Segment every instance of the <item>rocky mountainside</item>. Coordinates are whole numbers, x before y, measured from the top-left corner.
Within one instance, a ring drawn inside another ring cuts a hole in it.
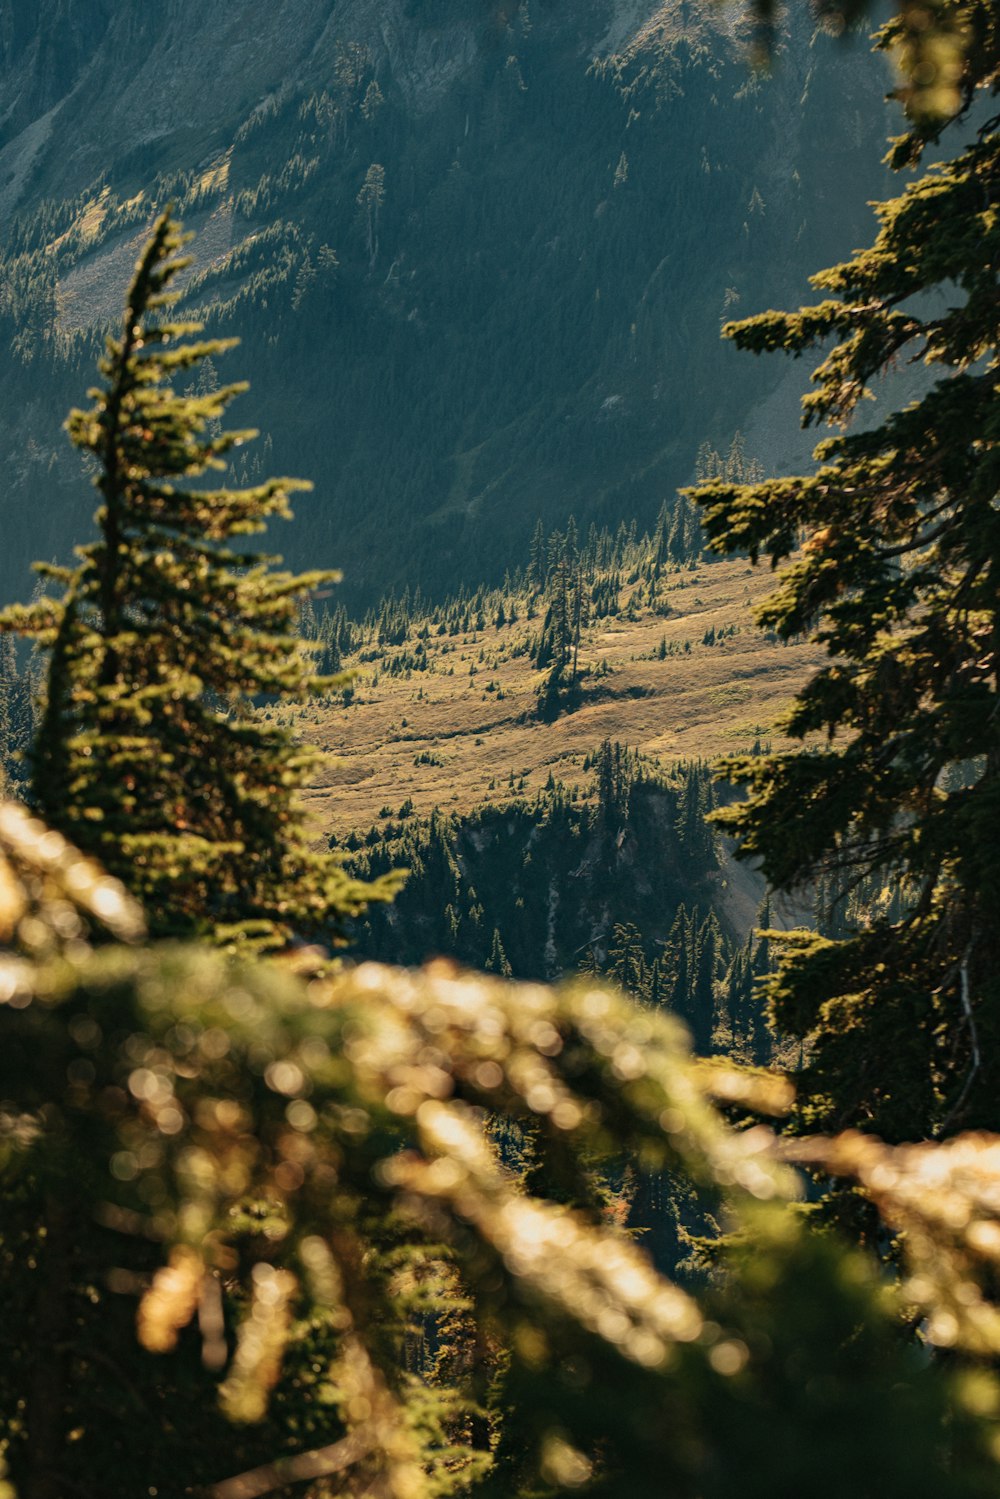
[[[151,7],[137,0],[18,0],[0,19],[0,79],[5,103],[0,140],[0,202],[9,211],[38,194],[73,194],[154,142],[164,157],[194,167],[211,151],[229,145],[234,130],[266,99],[294,90],[322,88],[335,72],[339,50],[348,42],[364,48],[374,70],[389,75],[409,109],[427,109],[456,80],[468,74],[500,20],[495,7],[480,3],[419,5],[400,0],[250,0],[169,0]]]
[[[151,216],[169,199],[198,233],[191,297],[215,331],[244,339],[217,376],[253,380],[239,416],[268,435],[237,473],[279,468],[316,481],[292,532],[275,540],[292,560],[340,564],[355,605],[405,582],[431,589],[497,576],[520,559],[538,515],[551,524],[647,520],[691,473],[703,441],[724,450],[742,428],[765,467],[777,463],[770,409],[788,411],[781,369],[735,355],[717,339],[725,318],[802,296],[806,273],[858,244],[867,231],[865,201],[881,189],[882,76],[872,59],[801,30],[788,34],[770,78],[748,72],[737,10],[694,0],[208,0],[15,0],[0,13],[0,454],[5,469],[0,596],[23,594],[32,557],[65,557],[86,532],[93,500],[58,429],[69,404],[81,398]]]

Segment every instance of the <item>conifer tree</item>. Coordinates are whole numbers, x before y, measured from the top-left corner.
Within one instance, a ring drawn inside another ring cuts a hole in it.
[[[546,558],[544,525],[540,517],[536,523],[530,544],[529,561],[527,571],[527,580],[530,588],[539,592],[544,586],[546,571]]]
[[[772,918],[770,896],[766,894],[756,917],[755,928],[757,939],[753,954],[752,970],[755,976],[764,976],[770,971],[772,959],[770,932]]]
[[[548,674],[539,691],[539,710],[542,716],[555,715],[563,705],[571,705],[575,700],[579,668],[579,649],[583,630],[589,622],[589,605],[582,568],[575,539],[571,545],[554,532],[556,542],[548,579],[549,602],[535,654],[535,664],[540,668],[549,668]]]
[[[657,956],[653,961],[649,968],[646,994],[649,1004],[655,1008],[659,1008],[665,1003],[667,987],[660,960]]]
[[[4,790],[11,764],[12,724],[12,703],[17,676],[16,662],[13,643],[7,636],[0,636],[0,791]]]
[[[512,969],[504,948],[499,929],[494,927],[491,951],[485,965],[486,971],[495,973],[505,978],[510,978],[512,974]]]
[[[667,948],[671,977],[669,996],[669,1006],[677,1013],[683,1015],[687,1013],[690,995],[694,937],[694,914],[690,916],[683,901],[677,909],[669,934]]]
[[[359,213],[365,232],[366,247],[369,259],[369,268],[373,268],[378,256],[379,246],[379,228],[382,209],[385,201],[385,169],[380,163],[373,163],[367,170],[364,181],[357,197]]]
[[[891,147],[892,166],[914,167],[945,128],[966,130],[970,143],[877,208],[879,228],[872,246],[813,278],[824,300],[793,313],[769,312],[724,330],[744,350],[801,353],[832,342],[803,401],[805,423],[844,429],[880,378],[903,361],[925,367],[921,395],[862,430],[842,430],[819,444],[815,472],[748,485],[717,479],[697,491],[713,549],[793,561],[758,619],[785,640],[813,630],[830,655],[796,699],[785,728],[809,750],[729,761],[724,774],[750,789],[750,798],[719,815],[779,890],[795,890],[823,877],[841,890],[876,873],[906,891],[905,909],[879,911],[842,941],[803,934],[784,943],[784,960],[769,992],[782,1029],[815,1039],[801,1091],[806,1122],[853,1122],[894,1140],[1000,1123],[1000,869],[995,844],[1000,815],[1000,450],[997,432],[996,260],[1000,247],[1000,136],[995,115],[976,130],[966,116],[978,94],[995,92],[1000,45],[995,5],[923,9],[920,28],[904,8],[882,32],[882,46],[903,46],[912,127]]]
[[[122,334],[108,340],[90,410],[73,412],[67,425],[72,442],[92,459],[100,498],[97,540],[79,549],[77,568],[40,568],[64,593],[5,612],[0,627],[32,638],[50,650],[45,708],[33,753],[33,795],[49,822],[102,863],[143,901],[155,933],[205,933],[281,946],[295,933],[321,933],[391,887],[367,888],[348,877],[333,856],[311,850],[299,794],[318,758],[251,709],[255,699],[300,697],[336,683],[314,677],[311,660],[295,634],[300,603],[335,573],[286,574],[243,544],[270,519],[289,517],[289,494],[308,486],[281,478],[245,489],[193,487],[199,477],[224,467],[224,456],[255,433],[220,430],[225,408],[246,386],[201,381],[201,392],[180,395],[171,384],[231,348],[233,340],[191,341],[201,325],[171,320],[186,237],[167,213],[157,223],[130,285]]]
[[[644,998],[648,985],[648,967],[641,935],[634,923],[616,923],[613,932],[612,944],[609,950],[609,972],[617,984],[626,992],[637,998]]]
[[[745,1055],[754,1038],[753,993],[753,975],[750,942],[750,938],[734,954],[725,981],[726,1002],[732,1031],[732,1044]]]
[[[717,999],[716,987],[722,961],[722,934],[715,912],[711,910],[699,929],[695,940],[692,967],[692,986],[689,1021],[696,1050],[707,1052],[711,1046]]]

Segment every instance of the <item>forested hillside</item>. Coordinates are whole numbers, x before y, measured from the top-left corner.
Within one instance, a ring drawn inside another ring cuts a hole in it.
[[[734,872],[703,822],[716,803],[707,765],[677,766],[667,775],[645,767],[621,745],[604,744],[594,755],[595,796],[585,804],[560,785],[532,800],[515,798],[462,819],[435,813],[428,819],[370,830],[350,860],[350,867],[366,877],[402,867],[409,871],[406,886],[389,908],[371,910],[358,929],[358,946],[384,960],[418,963],[441,953],[504,977],[550,979],[577,972],[606,975],[633,997],[684,1017],[699,1049],[769,1062],[776,1048],[761,1005],[753,996],[754,979],[768,970],[768,945],[754,929],[772,924],[762,882],[747,881],[735,899],[727,897]],[[759,909],[744,909],[749,890],[760,895]]]
[[[0,130],[0,450],[6,472],[0,593],[21,595],[34,556],[63,557],[88,520],[88,499],[57,425],[82,384],[155,210],[171,198],[198,237],[193,295],[215,332],[240,335],[255,378],[251,419],[269,435],[263,464],[316,481],[285,547],[292,560],[342,566],[352,607],[406,582],[431,589],[496,580],[525,546],[536,519],[616,525],[623,514],[650,526],[663,500],[690,479],[703,440],[725,450],[738,427],[770,469],[789,445],[767,403],[783,372],[756,369],[718,341],[721,320],[801,294],[808,269],[865,236],[868,199],[880,190],[881,68],[858,48],[840,50],[797,18],[769,77],[749,73],[735,17],[712,6],[598,0],[512,5],[366,3],[116,4],[79,0],[10,11],[0,23],[0,67],[5,103]],[[228,378],[210,365],[202,381]]]

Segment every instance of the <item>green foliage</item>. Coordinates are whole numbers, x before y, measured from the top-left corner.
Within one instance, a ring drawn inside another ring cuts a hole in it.
[[[785,640],[812,630],[830,657],[799,694],[785,726],[808,750],[727,762],[722,772],[750,789],[750,798],[718,815],[779,889],[792,890],[821,879],[836,890],[896,888],[906,899],[855,906],[854,930],[831,937],[800,936],[790,943],[769,993],[779,1026],[812,1042],[803,1081],[802,1116],[811,1123],[856,1123],[894,1140],[997,1123],[1000,1010],[996,830],[1000,807],[1000,761],[997,754],[1000,545],[995,399],[994,263],[1000,223],[990,200],[1000,167],[1000,136],[990,120],[956,158],[936,163],[898,197],[877,206],[879,229],[874,245],[813,279],[828,299],[792,314],[769,313],[726,328],[742,349],[802,352],[833,339],[803,403],[806,422],[845,427],[877,381],[898,361],[925,367],[918,397],[879,420],[822,441],[813,474],[744,485],[718,478],[695,491],[714,550],[793,559],[758,619]],[[993,88],[995,16],[965,59],[967,96]],[[929,124],[913,131],[901,158],[913,160]],[[904,10],[886,34],[908,24]]]
[[[33,752],[32,793],[46,818],[141,896],[156,933],[213,933],[217,939],[284,945],[294,932],[317,933],[391,893],[392,881],[367,889],[347,876],[334,859],[311,851],[298,795],[318,759],[251,711],[261,697],[295,697],[340,686],[337,678],[318,679],[295,631],[300,602],[336,575],[277,573],[242,541],[275,517],[287,518],[296,481],[272,480],[242,489],[193,487],[192,480],[225,467],[224,457],[255,433],[220,429],[225,408],[244,387],[203,378],[201,392],[178,393],[172,384],[231,347],[231,341],[191,342],[201,325],[170,321],[171,284],[188,263],[178,255],[186,239],[167,214],[157,224],[130,287],[121,337],[109,339],[91,409],[70,415],[69,437],[92,461],[99,495],[98,540],[80,549],[76,569],[41,568],[65,593],[6,611],[0,628],[30,637],[50,653],[45,705]]]
[[[693,1065],[677,1022],[591,984],[555,990],[463,975],[445,966],[414,974],[369,964],[330,976],[314,963],[233,960],[205,946],[141,945],[141,917],[122,889],[36,821],[8,804],[0,808],[0,1097],[4,1329],[17,1351],[0,1372],[0,1419],[11,1476],[22,1495],[203,1492],[215,1499],[246,1499],[307,1478],[317,1499],[327,1478],[386,1499],[574,1493],[696,1496],[773,1495],[805,1471],[820,1499],[848,1499],[874,1470],[889,1499],[929,1493],[960,1499],[993,1493],[997,1394],[987,1378],[968,1390],[923,1362],[894,1332],[892,1296],[858,1257],[811,1233],[783,1203],[798,1190],[769,1130],[732,1131],[710,1105],[712,1094],[769,1108],[769,1094],[745,1074]],[[625,1151],[643,1174],[676,1173],[739,1229],[724,1281],[700,1296],[661,1275],[605,1212],[594,1169]],[[504,1166],[493,1141],[509,1141],[529,1168],[526,1180]],[[111,928],[97,951],[86,940],[103,920]]]

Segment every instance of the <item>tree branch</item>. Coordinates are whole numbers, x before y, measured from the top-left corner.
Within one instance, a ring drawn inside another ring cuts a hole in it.
[[[371,1452],[375,1444],[374,1433],[361,1426],[336,1443],[288,1458],[279,1458],[274,1462],[221,1481],[208,1489],[208,1499],[257,1499],[295,1482],[325,1477],[341,1472]]]
[[[968,1025],[972,1055],[972,1064],[967,1074],[959,1096],[941,1124],[938,1133],[942,1133],[956,1116],[964,1105],[974,1080],[981,1066],[981,1055],[975,1018],[971,1003],[968,967],[974,943],[970,942],[964,953],[959,966],[960,994],[963,1011]]]

